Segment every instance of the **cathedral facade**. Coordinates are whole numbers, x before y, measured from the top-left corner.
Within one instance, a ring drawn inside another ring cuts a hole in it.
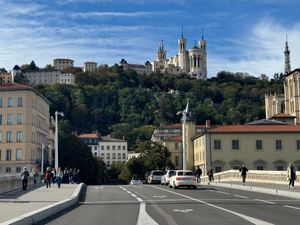
[[[157,52],[157,59],[152,62],[152,70],[166,73],[175,74],[179,74],[184,73],[189,74],[192,78],[201,79],[207,79],[207,53],[206,48],[207,44],[202,35],[202,39],[198,43],[198,45],[195,43],[194,47],[188,50],[186,46],[187,42],[182,33],[182,34],[178,41],[178,53],[170,58],[166,58],[166,51],[162,42]]]
[[[300,124],[300,68],[291,71],[290,60],[290,53],[287,40],[286,42],[284,54],[285,58],[284,75],[285,75],[284,82],[284,95],[280,94],[273,94],[265,95],[265,103],[266,119],[276,119],[285,122],[289,123]]]

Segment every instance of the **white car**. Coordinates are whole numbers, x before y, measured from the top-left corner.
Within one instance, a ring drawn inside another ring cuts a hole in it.
[[[142,180],[141,179],[137,177],[133,177],[130,182],[131,185],[138,185],[143,184]]]
[[[197,178],[196,178],[191,170],[176,170],[174,174],[171,177],[169,183],[169,187],[172,188],[172,187],[175,189],[183,186],[196,189],[197,187]]]
[[[175,170],[167,170],[163,176],[161,178],[161,184],[164,185],[168,185],[169,183],[169,182],[171,175],[175,173]]]
[[[161,180],[161,178],[163,175],[163,171],[158,170],[154,170],[150,172],[148,177],[147,179],[147,183],[150,184],[156,183],[160,184]]]

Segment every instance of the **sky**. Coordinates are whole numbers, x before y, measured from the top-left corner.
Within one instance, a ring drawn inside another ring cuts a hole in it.
[[[178,39],[181,35],[181,28],[183,28],[183,34],[187,41],[187,49],[193,48],[195,42],[201,39],[203,30],[204,39],[207,40],[207,55],[208,77],[214,77],[220,71],[245,72],[258,77],[263,73],[272,78],[275,73],[284,72],[284,48],[287,34],[291,55],[291,66],[292,70],[300,67],[300,0],[294,0],[133,0],[0,0],[0,68],[5,68],[9,71],[16,65],[29,64],[33,59],[39,68],[52,63],[54,58],[69,58],[74,60],[75,66],[82,67],[85,61],[93,61],[102,64],[112,65],[119,62],[123,57],[129,63],[144,64],[147,60],[152,61],[156,59],[156,53],[162,39],[167,52],[167,58],[178,53]]]

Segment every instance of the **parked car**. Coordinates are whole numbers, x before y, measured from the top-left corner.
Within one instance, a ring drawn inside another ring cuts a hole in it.
[[[169,183],[169,187],[172,188],[172,187],[175,189],[183,186],[196,189],[197,187],[197,178],[196,178],[191,170],[176,170],[174,174],[171,177]]]
[[[142,179],[138,177],[132,177],[132,178],[130,182],[131,185],[136,185],[143,184]]]
[[[164,185],[168,185],[169,183],[169,182],[171,175],[175,173],[175,170],[167,170],[163,176],[161,178],[161,184]]]
[[[158,185],[161,181],[161,177],[163,176],[163,171],[159,170],[154,170],[150,172],[147,179],[147,183],[150,184],[158,183]]]

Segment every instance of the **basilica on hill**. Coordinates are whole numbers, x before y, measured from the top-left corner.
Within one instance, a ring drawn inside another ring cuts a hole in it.
[[[190,74],[191,78],[202,79],[207,79],[207,54],[206,47],[207,43],[204,39],[202,34],[202,40],[199,40],[198,45],[195,41],[195,45],[191,49],[187,50],[187,41],[184,37],[182,32],[181,36],[178,40],[178,53],[168,59],[166,55],[166,50],[162,41],[157,52],[157,59],[152,62],[152,70],[166,73],[175,74],[179,74],[183,73]]]
[[[284,94],[276,94],[278,93],[270,94],[265,94],[265,110],[267,119],[273,119],[292,124],[300,124],[300,68],[295,69],[291,71],[290,60],[290,53],[288,43],[286,39],[284,55],[285,59],[284,74]]]

